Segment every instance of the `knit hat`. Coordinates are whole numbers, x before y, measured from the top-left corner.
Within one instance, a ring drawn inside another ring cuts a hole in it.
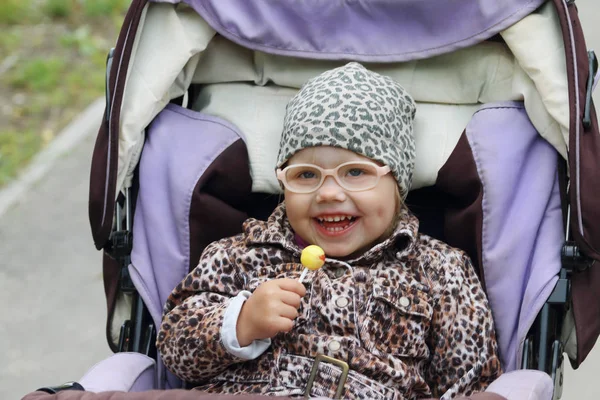
[[[389,166],[400,188],[403,200],[410,189],[415,160],[415,142],[413,132],[413,122],[416,110],[414,101],[401,85],[390,78],[371,71],[355,62],[343,66],[326,72],[306,82],[287,105],[277,164],[278,169],[285,164],[295,153],[305,148],[317,146],[334,146],[355,152]]]

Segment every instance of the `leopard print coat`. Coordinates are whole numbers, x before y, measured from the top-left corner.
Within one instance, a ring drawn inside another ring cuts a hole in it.
[[[285,205],[281,204],[266,222],[250,219],[245,222],[242,234],[213,243],[206,248],[197,267],[174,289],[165,306],[163,321],[157,339],[157,345],[166,366],[184,381],[197,383],[200,390],[219,393],[257,393],[271,395],[302,396],[316,355],[322,354],[344,361],[351,367],[342,397],[346,399],[412,399],[432,397],[453,398],[458,394],[468,395],[484,389],[501,374],[492,317],[488,302],[468,257],[464,253],[428,236],[418,233],[418,220],[405,209],[393,235],[358,258],[345,262],[328,258],[324,267],[309,274],[304,284],[307,288],[293,331],[273,337],[270,348],[254,360],[246,361],[228,353],[221,340],[220,331],[224,313],[231,298],[244,290],[251,291],[266,280],[285,277],[297,279],[303,270],[298,258],[301,252],[285,214]],[[333,397],[341,371],[335,364],[318,363],[316,378],[310,395]]]

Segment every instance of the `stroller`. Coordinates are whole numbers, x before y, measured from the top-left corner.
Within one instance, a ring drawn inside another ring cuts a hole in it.
[[[594,262],[600,259],[600,220],[596,191],[600,180],[600,135],[591,94],[599,76],[596,55],[586,49],[573,0],[522,0],[459,2],[410,1],[280,2],[233,0],[133,0],[117,42],[108,59],[105,118],[99,132],[92,162],[89,213],[95,245],[104,252],[103,271],[108,310],[107,339],[115,355],[94,367],[79,383],[44,390],[51,393],[64,389],[143,391],[186,387],[164,367],[154,345],[165,297],[195,265],[205,247],[212,241],[238,233],[246,217],[266,218],[280,199],[280,188],[273,170],[286,103],[307,79],[354,59],[402,84],[418,103],[415,131],[417,150],[414,184],[406,204],[421,220],[421,230],[467,252],[477,270],[493,309],[504,375],[490,387],[507,398],[556,399],[561,397],[563,357],[566,352],[574,369],[586,358],[600,333],[600,277]],[[543,371],[549,375],[530,374],[530,370]]]

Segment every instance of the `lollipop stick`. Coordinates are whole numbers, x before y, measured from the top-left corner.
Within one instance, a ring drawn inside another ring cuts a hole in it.
[[[308,270],[309,269],[305,268],[304,269],[301,274],[299,278],[299,282],[302,283],[307,274]]]

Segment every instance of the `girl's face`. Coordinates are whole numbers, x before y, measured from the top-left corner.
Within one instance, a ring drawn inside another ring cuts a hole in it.
[[[284,193],[288,218],[293,229],[304,241],[321,246],[327,256],[339,258],[355,257],[363,253],[389,236],[391,226],[394,222],[399,206],[398,186],[392,174],[388,173],[382,177],[373,189],[358,192],[344,190],[331,175],[326,178],[321,187],[312,193],[304,194],[293,193],[285,189]],[[288,161],[287,165],[302,164],[313,164],[325,169],[334,168],[343,163],[354,161],[374,161],[348,150],[327,146],[305,148],[297,153]]]

